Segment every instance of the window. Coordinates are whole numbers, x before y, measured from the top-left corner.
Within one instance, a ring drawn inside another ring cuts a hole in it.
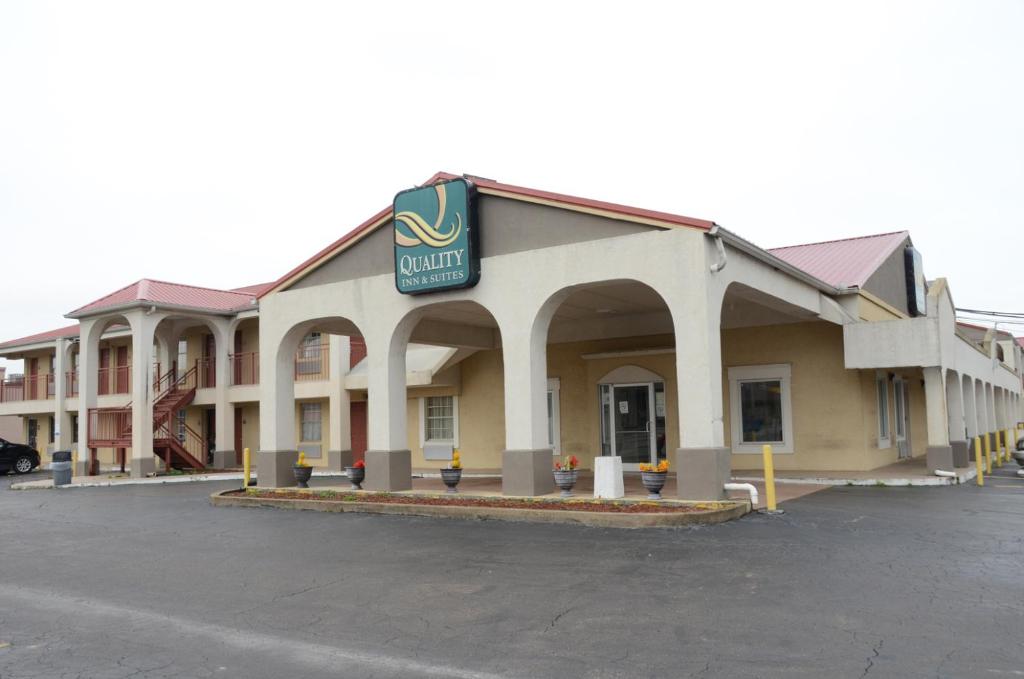
[[[547,379],[547,392],[546,396],[547,408],[547,420],[548,444],[555,455],[561,455],[560,434],[560,380],[556,378]]]
[[[297,376],[306,375],[317,375],[321,373],[322,367],[322,356],[326,349],[323,345],[321,332],[311,332],[303,338],[296,355],[296,372]]]
[[[793,453],[793,443],[790,383],[791,379],[791,367],[787,364],[734,367],[728,369],[729,381],[732,448],[734,453],[760,453],[763,444],[772,444],[775,453]]]
[[[891,436],[889,402],[889,390],[887,377],[883,372],[876,376],[876,389],[878,412],[878,445],[879,449],[883,449],[891,447]]]
[[[440,396],[438,397],[427,397],[426,402],[425,425],[425,440],[430,441],[454,441],[454,396]]]
[[[49,416],[48,421],[48,425],[49,429],[48,434],[48,441],[51,445],[55,443],[55,420],[54,416]]]
[[[181,409],[177,412],[176,421],[176,435],[179,442],[184,446],[186,439],[186,409]]]
[[[897,441],[905,440],[907,435],[906,428],[906,407],[907,399],[906,394],[907,386],[905,380],[898,377],[894,381],[895,430]]]
[[[188,357],[187,354],[187,340],[179,340],[178,345],[178,354],[176,362],[176,377],[182,376],[187,370]]]
[[[321,422],[321,403],[301,403],[300,408],[301,430],[301,441],[306,442],[320,442],[322,429]]]
[[[75,415],[71,415],[72,437],[72,443],[78,443],[78,429],[79,423],[78,414],[73,414]]]

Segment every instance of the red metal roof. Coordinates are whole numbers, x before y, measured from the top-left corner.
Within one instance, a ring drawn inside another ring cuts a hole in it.
[[[792,265],[836,287],[862,287],[878,268],[910,235],[907,231],[896,232],[815,243],[774,248],[767,251]]]
[[[614,213],[710,231],[715,222],[690,217],[551,192],[508,184],[470,175],[464,177],[478,187],[525,198],[532,198],[575,207]],[[390,214],[392,207],[388,206],[337,240],[282,276],[257,296],[261,297],[298,274],[336,252],[347,243],[373,227]],[[422,185],[428,185],[438,181],[459,178],[459,175],[439,171]]]
[[[275,285],[273,281],[270,282],[230,289],[230,292],[245,293],[243,294],[258,296],[264,291]]]
[[[54,340],[61,338],[76,337],[79,333],[79,323],[71,325],[0,343],[0,348],[25,345]]]
[[[70,312],[69,316],[82,315],[135,302],[144,302],[202,309],[218,312],[233,311],[250,305],[255,295],[251,293],[200,287],[148,279],[142,279],[134,283]]]

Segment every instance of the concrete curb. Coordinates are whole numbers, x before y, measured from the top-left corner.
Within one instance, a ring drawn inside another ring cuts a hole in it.
[[[149,485],[229,481],[242,481],[244,474],[240,472],[234,473],[162,476],[136,479],[131,478],[105,479],[101,480],[98,476],[96,481],[79,482],[60,487],[61,489],[76,488],[88,488],[135,485]],[[52,479],[41,479],[41,480],[10,484],[10,490],[37,490],[54,488]],[[321,471],[313,472],[313,477],[346,477],[345,473],[327,470]],[[259,476],[254,473],[250,476],[256,480]]]
[[[231,495],[231,490],[210,494],[211,505],[219,507],[265,507],[339,513],[358,513],[415,516],[438,518],[488,520],[540,523],[563,523],[606,528],[632,528],[673,527],[717,524],[739,518],[751,511],[749,502],[729,502],[729,507],[692,514],[654,513],[642,514],[602,513],[582,511],[475,507],[447,505],[414,505],[362,502],[346,502],[310,499],[268,498]]]

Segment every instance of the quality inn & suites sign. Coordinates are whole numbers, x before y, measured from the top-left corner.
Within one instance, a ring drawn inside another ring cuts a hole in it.
[[[393,211],[395,282],[399,293],[416,294],[469,287],[477,283],[480,275],[478,239],[474,200],[475,189],[468,181],[458,178],[401,192],[395,196]]]

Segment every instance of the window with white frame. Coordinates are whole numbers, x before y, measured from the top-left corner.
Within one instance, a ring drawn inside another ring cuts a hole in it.
[[[423,437],[425,442],[450,442],[454,443],[456,422],[455,413],[455,396],[432,396],[423,399]]]
[[[878,449],[891,448],[891,432],[889,398],[889,385],[887,377],[883,372],[876,375],[876,395],[878,411]]]
[[[320,442],[322,439],[322,422],[321,418],[322,412],[320,403],[300,403],[301,442]]]
[[[548,443],[555,455],[561,455],[560,432],[560,380],[557,378],[550,378],[547,382],[547,395]]]
[[[730,414],[732,449],[734,453],[760,453],[764,444],[771,444],[775,453],[793,453],[793,438],[791,396],[791,366],[787,364],[771,365],[732,367],[728,369],[730,400]]]

